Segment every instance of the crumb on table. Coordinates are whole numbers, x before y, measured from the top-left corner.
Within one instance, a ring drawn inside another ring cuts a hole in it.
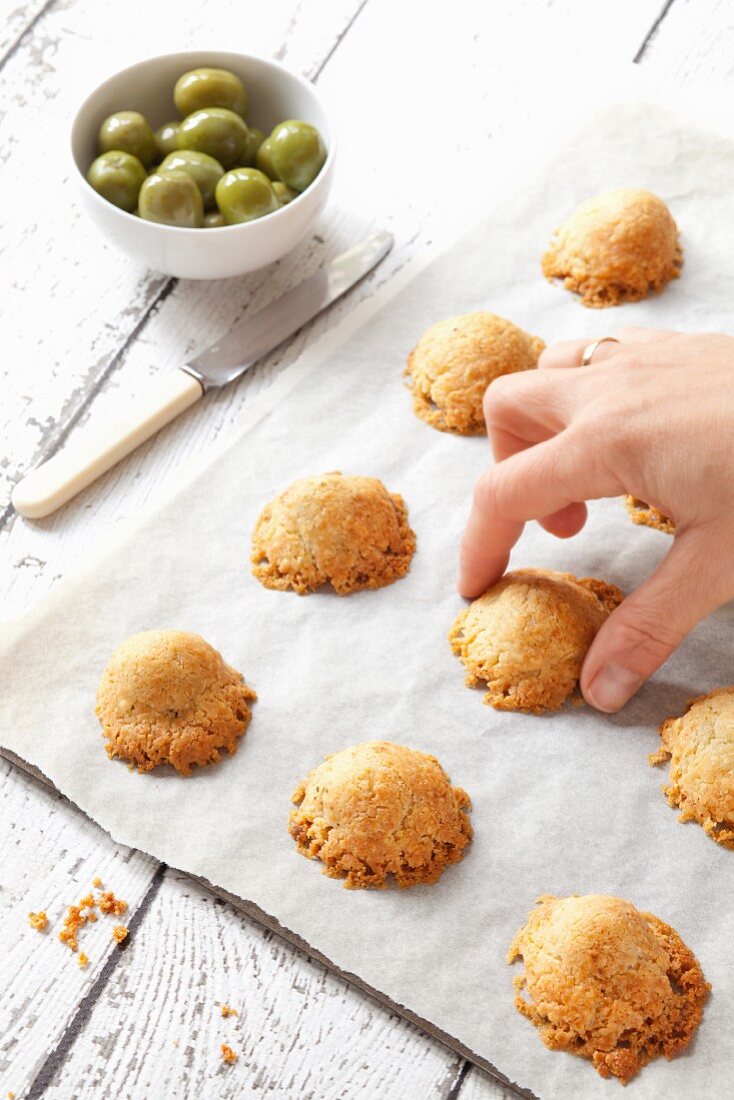
[[[45,931],[48,925],[48,919],[45,911],[33,912],[32,910],[28,915],[30,925],[35,929],[39,931]]]
[[[102,885],[102,880],[99,876],[95,876],[92,880],[92,886],[99,889]]]
[[[221,1006],[221,1016],[224,1017],[237,1016],[238,1014],[237,1010],[233,1009],[228,1005],[223,1003]]]
[[[223,1061],[227,1064],[234,1064],[237,1060],[238,1056],[228,1045],[223,1043],[220,1048]]]
[[[91,892],[82,897],[77,905],[69,905],[62,929],[58,934],[58,938],[74,952],[78,951],[78,932],[85,924],[96,922],[98,918],[97,909],[104,915],[120,915],[128,909],[127,902],[116,897],[112,891],[102,891],[96,900]],[[34,927],[46,928],[46,913],[31,913],[29,919]],[[113,939],[120,944],[127,936],[129,930],[122,926],[118,926],[113,929]],[[42,924],[35,923],[42,918]],[[80,960],[79,966],[86,966]]]
[[[81,969],[85,969],[88,966],[89,960],[88,956],[84,952],[80,952],[78,959],[78,965]]]
[[[72,952],[76,952],[78,949],[77,931],[87,923],[87,919],[86,915],[82,913],[80,906],[76,905],[70,905],[64,921],[63,929],[57,934],[60,941],[68,946]]]
[[[104,891],[98,896],[97,904],[100,910],[104,914],[120,915],[126,911],[128,907],[127,902],[121,899],[116,898],[112,891]]]

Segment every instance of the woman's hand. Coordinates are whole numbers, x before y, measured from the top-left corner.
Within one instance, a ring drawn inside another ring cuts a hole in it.
[[[542,353],[538,369],[502,377],[492,383],[485,396],[485,415],[496,464],[478,480],[461,550],[459,589],[464,596],[475,598],[502,575],[526,521],[533,519],[563,539],[579,532],[587,519],[585,501],[628,493],[659,509],[675,522],[675,537],[668,553],[651,577],[615,610],[598,633],[582,667],[581,688],[589,704],[608,712],[619,710],[703,617],[734,596],[734,337],[628,328],[618,334],[620,343],[605,342],[596,349],[591,366],[578,367],[589,340],[556,343]]]

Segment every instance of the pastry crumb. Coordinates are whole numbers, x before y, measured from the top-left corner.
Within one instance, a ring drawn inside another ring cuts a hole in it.
[[[224,1017],[237,1016],[239,1012],[226,1004],[221,1004],[221,1016]]]
[[[41,911],[37,912],[30,912],[28,915],[29,922],[32,927],[38,931],[45,931],[48,926],[48,919],[45,911]]]
[[[222,1059],[226,1064],[232,1064],[236,1062],[239,1056],[226,1044],[224,1042],[220,1047]]]
[[[120,944],[127,938],[129,933],[127,927],[120,925],[113,927],[112,934],[112,938],[116,943]]]
[[[101,888],[103,884],[102,880],[99,876],[95,876],[92,880],[92,886],[96,888]]]
[[[80,905],[70,905],[63,923],[63,928],[58,934],[59,940],[67,946],[75,953],[78,949],[78,940],[77,931],[87,923],[87,917],[82,913]]]
[[[97,903],[101,912],[104,914],[121,915],[127,910],[128,906],[126,901],[116,898],[112,891],[105,891],[99,895]]]
[[[84,952],[80,952],[78,959],[78,965],[81,969],[85,969],[88,966],[89,960],[88,956]]]
[[[58,934],[58,939],[74,953],[78,952],[78,932],[88,923],[94,923],[98,920],[97,907],[102,914],[119,916],[127,910],[128,906],[127,902],[115,896],[112,891],[101,892],[97,899],[90,893],[82,897],[78,904],[69,905],[62,929]],[[28,914],[32,924],[37,927],[32,918],[42,918],[46,921],[46,913]],[[87,963],[80,960],[87,957],[82,955],[79,960],[79,965],[83,968]],[[125,928],[125,935],[116,941],[120,942],[128,934]],[[116,928],[112,934],[115,937]]]

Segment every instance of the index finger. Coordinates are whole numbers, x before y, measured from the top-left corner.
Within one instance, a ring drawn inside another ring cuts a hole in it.
[[[477,482],[470,514],[461,543],[459,590],[465,597],[476,597],[499,578],[507,567],[511,550],[519,538],[527,521],[550,516],[573,504],[602,497],[619,495],[624,489],[603,461],[596,461],[598,450],[591,453],[573,431],[567,429],[551,439],[519,452],[490,468]]]

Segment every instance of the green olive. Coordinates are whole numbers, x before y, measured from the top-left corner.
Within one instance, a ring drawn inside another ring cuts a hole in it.
[[[203,223],[204,228],[215,228],[223,227],[227,224],[225,221],[223,216],[220,211],[216,210],[205,213]]]
[[[198,68],[185,73],[177,80],[173,94],[176,107],[183,117],[203,108],[212,107],[228,108],[244,118],[247,108],[248,99],[246,90],[241,80],[231,71],[215,68]]]
[[[176,120],[164,124],[155,131],[155,137],[158,150],[158,155],[161,160],[169,154],[178,150],[178,134],[179,124]]]
[[[265,139],[263,132],[257,128],[248,126],[248,142],[242,160],[241,166],[246,167],[254,167],[256,162],[256,156],[259,149]]]
[[[96,158],[90,167],[87,177],[88,182],[101,196],[114,205],[128,212],[134,211],[138,201],[138,195],[146,176],[145,169],[140,161],[133,155],[123,151],[109,151]]]
[[[270,137],[272,166],[278,178],[296,191],[304,191],[319,173],[326,158],[326,150],[321,136],[316,128],[305,122],[297,120],[287,120],[275,126]]]
[[[271,156],[271,142],[269,137],[260,144],[256,154],[255,163],[256,168],[265,174],[273,181],[279,179],[273,167]]]
[[[296,198],[298,193],[280,181],[275,181],[272,185],[275,194],[278,200],[280,205],[284,205]]]
[[[251,168],[237,168],[223,175],[216,188],[216,199],[217,205],[228,225],[254,220],[278,209],[279,205],[268,177],[259,170]]]
[[[150,126],[142,114],[134,111],[120,111],[108,117],[101,125],[98,136],[98,153],[120,150],[132,154],[146,167],[152,164],[158,154],[156,139]]]
[[[216,107],[198,110],[187,116],[180,125],[178,137],[179,148],[193,150],[205,153],[219,161],[225,169],[241,162],[248,140],[248,129],[241,117],[229,109]]]
[[[214,195],[217,182],[224,175],[224,170],[218,161],[209,155],[191,150],[180,150],[177,152],[171,153],[164,159],[159,168],[160,172],[175,170],[183,171],[191,177],[201,192],[204,208],[211,208],[214,204]]]
[[[164,173],[155,173],[145,180],[140,190],[138,204],[139,216],[144,219],[172,226],[194,228],[201,227],[203,223],[203,201],[198,187],[186,172],[170,170]]]

